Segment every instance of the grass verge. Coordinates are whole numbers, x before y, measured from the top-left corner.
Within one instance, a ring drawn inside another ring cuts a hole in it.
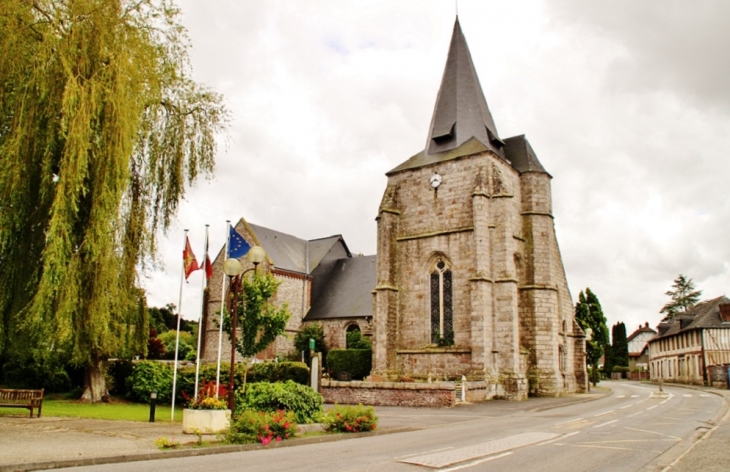
[[[93,404],[65,399],[43,399],[42,416],[88,418],[112,420],[138,421],[145,422],[149,421],[150,406],[146,404],[134,403],[113,400],[109,403],[99,403]],[[171,405],[156,405],[155,421],[171,422]],[[0,408],[0,416],[23,416],[27,417],[29,413],[27,409],[15,408]],[[175,406],[174,422],[182,422],[182,408]]]

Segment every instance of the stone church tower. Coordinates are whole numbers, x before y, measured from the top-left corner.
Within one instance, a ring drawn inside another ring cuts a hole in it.
[[[521,400],[529,394],[552,396],[586,389],[585,335],[574,319],[574,310],[556,238],[551,205],[551,177],[542,166],[524,135],[501,140],[486,102],[457,17],[425,149],[387,173],[388,183],[378,212],[377,285],[374,291],[374,337],[373,372],[388,377],[461,378],[486,381],[498,396]]]

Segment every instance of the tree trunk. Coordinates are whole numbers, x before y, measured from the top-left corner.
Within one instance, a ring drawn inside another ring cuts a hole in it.
[[[84,377],[84,389],[81,398],[82,401],[93,403],[104,402],[108,402],[109,398],[104,372],[104,361],[93,357],[86,365]]]

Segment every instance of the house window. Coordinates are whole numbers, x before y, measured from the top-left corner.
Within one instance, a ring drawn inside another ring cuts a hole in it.
[[[565,352],[563,346],[559,344],[558,348],[559,358],[559,369],[561,373],[565,372],[566,358]]]
[[[452,272],[447,264],[443,260],[439,260],[436,264],[430,275],[431,325],[431,342],[441,345],[454,345],[453,317],[452,286]]]

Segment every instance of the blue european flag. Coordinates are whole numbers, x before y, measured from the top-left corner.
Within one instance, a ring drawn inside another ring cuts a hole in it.
[[[237,259],[246,255],[250,249],[249,245],[239,233],[231,226],[229,226],[228,256],[228,258],[233,258]]]

